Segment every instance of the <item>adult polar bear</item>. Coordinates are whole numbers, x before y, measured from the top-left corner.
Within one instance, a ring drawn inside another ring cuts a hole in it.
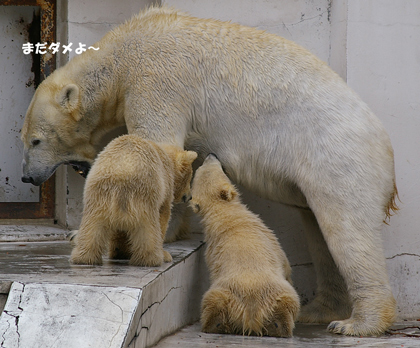
[[[350,335],[380,334],[393,322],[396,304],[390,289],[381,242],[380,231],[384,219],[395,206],[394,199],[396,194],[393,155],[389,137],[380,122],[360,99],[329,67],[303,48],[280,37],[253,28],[212,20],[200,19],[166,8],[150,8],[109,33],[95,45],[100,51],[87,51],[53,73],[38,87],[28,110],[22,132],[24,146],[23,181],[38,185],[44,182],[62,162],[85,167],[97,156],[95,145],[106,131],[125,124],[128,131],[158,142],[166,142],[197,151],[203,156],[211,152],[216,153],[230,178],[265,198],[301,207],[304,220],[321,228],[307,235],[318,279],[318,290],[316,299],[303,310],[299,320],[309,322],[330,322],[329,331]]]

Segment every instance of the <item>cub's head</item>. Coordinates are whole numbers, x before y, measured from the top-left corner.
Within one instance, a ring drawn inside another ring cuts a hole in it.
[[[70,164],[77,168],[82,175],[86,175],[97,152],[91,142],[91,132],[88,125],[83,121],[81,106],[81,91],[77,85],[71,83],[63,85],[54,82],[51,74],[37,89],[28,109],[22,129],[21,139],[24,144],[24,158],[22,163],[23,171],[22,181],[38,186],[48,179],[54,172],[60,164]]]
[[[178,203],[182,201],[186,202],[191,199],[191,190],[190,185],[193,173],[193,169],[192,164],[197,157],[197,153],[193,151],[185,151],[175,146],[169,145],[164,145],[163,148],[173,159],[175,164],[175,171],[174,194],[174,203]]]
[[[239,199],[237,191],[224,172],[222,168],[221,164],[215,155],[209,154],[201,166],[196,171],[192,186],[192,197],[190,205],[195,213],[204,213],[215,204],[230,202]]]

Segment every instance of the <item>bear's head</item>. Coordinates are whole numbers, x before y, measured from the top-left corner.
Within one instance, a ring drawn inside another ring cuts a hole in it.
[[[24,145],[24,158],[22,163],[23,171],[22,181],[33,184],[38,186],[49,178],[60,164],[70,164],[77,168],[82,175],[86,175],[97,152],[91,141],[91,135],[82,119],[81,102],[81,95],[80,88],[75,84],[70,83],[64,85],[56,83],[50,79],[46,79],[37,89],[28,109],[22,129],[21,139]]]
[[[191,199],[191,181],[193,173],[193,169],[192,164],[197,157],[197,153],[193,151],[185,151],[176,146],[170,145],[165,145],[161,144],[161,147],[167,152],[170,157],[172,157],[175,165],[174,169],[175,173],[174,186],[174,203],[178,203],[182,201],[186,202]]]
[[[190,205],[195,213],[204,213],[215,204],[222,202],[230,202],[239,200],[238,192],[235,187],[228,178],[224,172],[221,163],[214,154],[209,154],[204,161],[202,165],[196,171],[192,186],[192,198],[190,202]]]

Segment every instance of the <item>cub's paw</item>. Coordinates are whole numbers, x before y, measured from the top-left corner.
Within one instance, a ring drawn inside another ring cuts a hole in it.
[[[70,258],[70,262],[73,264],[82,265],[102,265],[102,257],[100,256],[95,255],[86,253],[83,254],[74,249],[72,253]]]
[[[161,252],[157,254],[151,253],[143,254],[141,255],[133,254],[130,259],[129,264],[133,266],[152,267],[158,267],[162,265],[164,257],[162,252]]]
[[[214,315],[210,317],[205,320],[202,320],[202,331],[206,333],[214,333],[221,334],[232,333],[230,329],[228,327],[224,322],[224,316],[220,314],[218,315]]]
[[[201,312],[201,317],[202,331],[209,333],[234,333],[231,329],[228,322],[229,322],[228,304],[232,295],[228,290],[220,288],[211,288],[204,294],[203,298]]]
[[[165,250],[163,251],[164,257],[164,262],[172,262],[173,260],[171,254]]]
[[[72,246],[74,246],[76,245],[76,241],[78,232],[78,230],[74,230],[70,231],[70,232],[66,234],[66,240],[68,240]]]
[[[265,326],[267,336],[284,337],[293,337],[293,330],[295,326],[295,321],[298,315],[300,308],[300,304],[298,296],[294,290],[289,294],[284,294],[278,297],[276,301],[272,318]]]
[[[268,336],[279,337],[292,337],[293,333],[294,326],[294,322],[289,320],[283,321],[285,320],[275,320],[265,325],[265,330],[264,335]]]

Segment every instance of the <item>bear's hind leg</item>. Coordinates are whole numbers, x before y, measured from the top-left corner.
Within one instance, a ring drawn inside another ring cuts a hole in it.
[[[346,283],[353,310],[350,318],[344,320],[331,322],[327,329],[331,332],[348,335],[377,335],[382,333],[394,322],[396,303],[392,294],[387,274],[380,233],[383,222],[384,208],[373,200],[363,202],[359,194],[358,198],[361,209],[355,209],[337,198],[338,202],[330,198],[324,200],[321,194],[316,197],[308,197],[308,201],[316,217],[327,245],[336,264]]]
[[[305,228],[306,237],[309,249],[317,277],[317,288],[316,297],[308,304],[302,307],[298,320],[299,322],[308,323],[316,323],[327,324],[334,320],[339,320],[348,318],[351,314],[352,308],[345,282],[338,270],[336,265],[329,251],[326,243],[313,213],[309,210],[301,210],[301,214]]]

